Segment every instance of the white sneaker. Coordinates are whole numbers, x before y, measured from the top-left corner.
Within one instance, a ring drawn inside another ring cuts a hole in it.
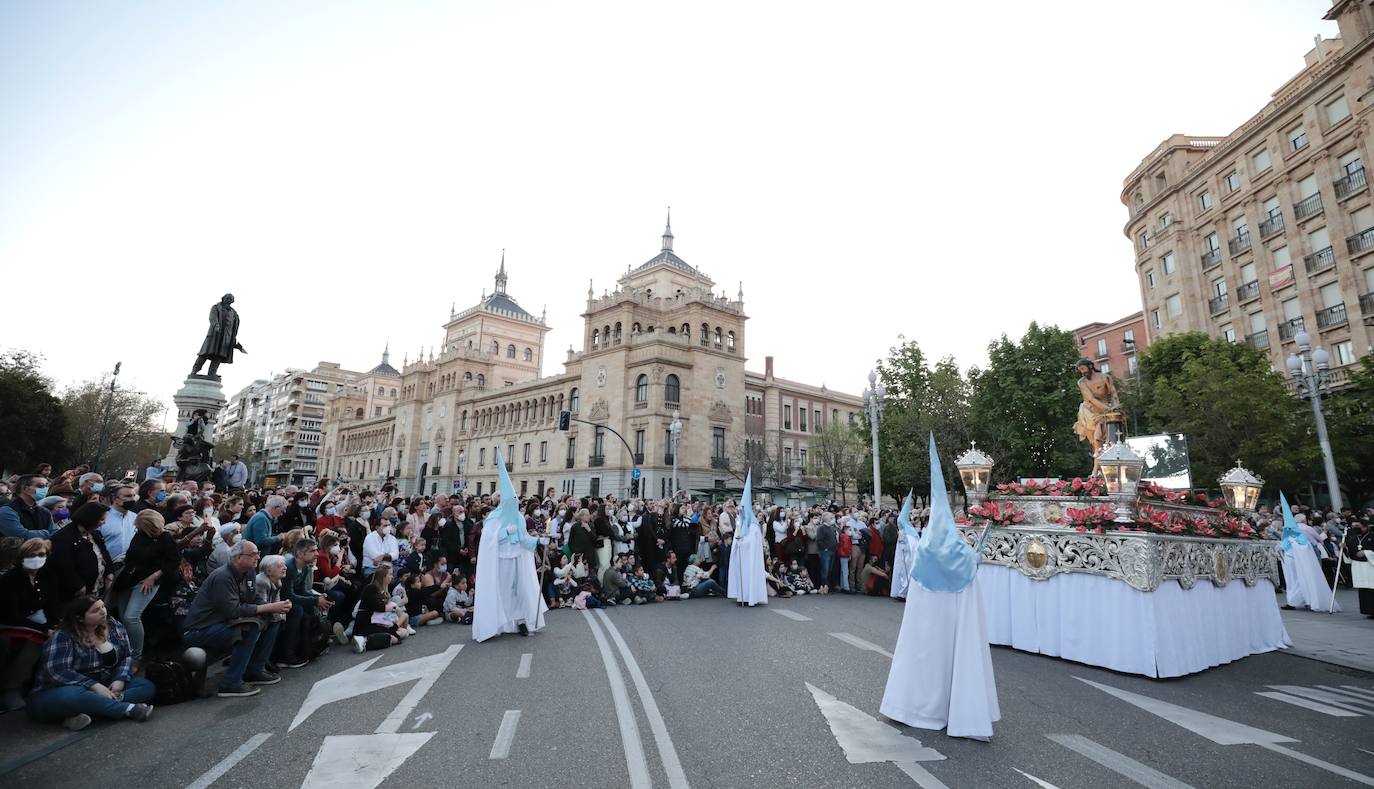
[[[425,624],[428,626],[435,626],[443,624],[443,620],[444,619],[440,618],[430,620]]]
[[[411,636],[415,635],[417,631],[412,627],[407,626],[406,630],[407,634]]]
[[[357,654],[360,654],[364,652],[366,648],[366,639],[361,636],[355,636],[353,639],[352,651]]]
[[[336,642],[340,645],[344,645],[348,643],[348,637],[346,631],[346,627],[341,622],[335,622],[332,629]]]

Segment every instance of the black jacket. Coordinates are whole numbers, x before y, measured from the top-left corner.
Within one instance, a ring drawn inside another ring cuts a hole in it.
[[[47,610],[49,622],[58,622],[60,618],[62,605],[78,596],[83,587],[87,594],[94,593],[99,585],[101,561],[106,573],[110,572],[112,562],[98,531],[87,536],[74,521],[62,528],[52,537],[49,559],[40,573],[44,578],[51,598],[51,606]]]
[[[36,580],[32,582],[27,572],[21,566],[17,566],[0,576],[0,624],[42,630],[49,630],[56,622],[47,612],[57,604],[47,590],[47,586],[40,571],[36,576]],[[41,625],[29,619],[29,615],[37,611],[43,611],[48,618],[46,625]]]

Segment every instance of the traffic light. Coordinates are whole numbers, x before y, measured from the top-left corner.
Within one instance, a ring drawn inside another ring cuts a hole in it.
[[[631,496],[635,498],[639,497],[640,483],[640,479],[632,479],[631,484]]]
[[[570,411],[564,410],[559,413],[558,431],[569,431],[571,418]]]

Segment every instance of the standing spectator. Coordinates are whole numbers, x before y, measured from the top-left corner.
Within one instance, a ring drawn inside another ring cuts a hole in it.
[[[45,644],[39,669],[28,705],[29,716],[37,722],[61,722],[72,731],[83,729],[91,723],[93,716],[111,720],[130,719],[145,722],[154,710],[148,703],[155,696],[155,687],[147,679],[133,676],[133,660],[124,628],[118,621],[108,618],[104,603],[98,598],[89,595],[78,597],[65,607],[60,626]]]
[[[130,544],[123,569],[115,584],[115,592],[120,603],[121,620],[127,632],[132,656],[137,665],[141,665],[145,634],[142,618],[144,611],[157,595],[164,578],[173,586],[179,576],[180,552],[176,539],[164,526],[163,517],[155,510],[145,510],[136,517],[136,533]]]
[[[247,483],[248,477],[248,472],[245,464],[243,463],[238,455],[232,455],[227,470],[227,486],[226,490],[231,493],[237,493],[241,491]]]
[[[88,502],[76,510],[70,523],[58,531],[52,538],[49,558],[42,571],[46,578],[53,605],[47,611],[48,620],[55,623],[60,619],[65,602],[81,595],[103,596],[110,578],[112,563],[103,543],[96,534],[110,508],[97,502]]]
[[[230,548],[230,563],[210,573],[186,615],[183,638],[186,645],[215,650],[231,650],[228,668],[221,680],[218,695],[222,697],[240,697],[256,695],[260,689],[247,686],[275,684],[281,677],[266,671],[266,665],[272,651],[276,631],[269,631],[262,617],[290,612],[289,600],[258,605],[254,574],[260,555],[255,543],[242,539]]]
[[[50,628],[46,611],[55,604],[38,572],[45,564],[49,551],[49,542],[40,538],[31,538],[20,545],[18,564],[0,577],[0,625],[15,627],[46,633]],[[8,653],[0,655],[0,710],[9,711],[23,708],[25,703],[20,693],[23,684],[32,674],[41,652],[38,641],[15,638]]]
[[[113,561],[117,562],[122,561],[129,544],[136,532],[135,521],[137,514],[130,509],[136,502],[135,490],[132,486],[118,485],[111,488],[110,495],[111,509],[106,515],[100,530],[106,549]]]
[[[38,503],[48,497],[48,481],[46,477],[34,475],[26,475],[19,478],[15,488],[17,494],[6,504],[0,507],[0,536],[24,540],[32,538],[49,538],[57,531],[51,512]]]
[[[833,513],[825,512],[819,518],[820,522],[816,529],[814,542],[819,560],[819,574],[817,580],[819,584],[819,591],[823,594],[828,594],[838,546],[838,538],[835,527]]]

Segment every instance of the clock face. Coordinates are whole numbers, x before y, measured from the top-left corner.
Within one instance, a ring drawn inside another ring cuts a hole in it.
[[[606,367],[602,365],[597,368],[596,381],[598,387],[604,387],[607,375]]]
[[[718,388],[724,388],[726,381],[725,371],[723,367],[717,367],[715,373],[715,383]]]

